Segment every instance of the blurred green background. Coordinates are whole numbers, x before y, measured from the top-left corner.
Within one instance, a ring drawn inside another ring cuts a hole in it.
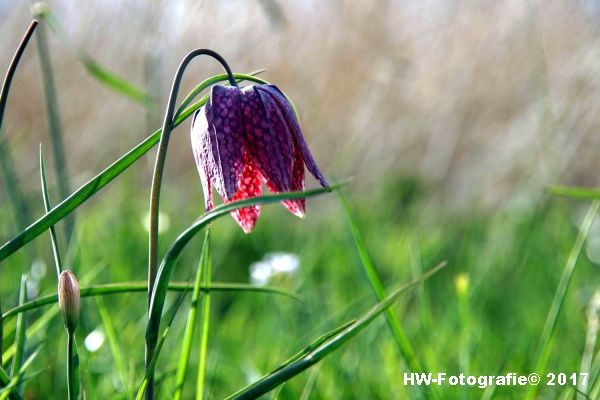
[[[209,47],[221,53],[237,73],[267,68],[261,76],[285,90],[297,105],[305,135],[319,166],[330,179],[355,177],[344,189],[382,281],[390,290],[445,259],[449,267],[403,297],[394,307],[420,360],[433,372],[486,374],[532,372],[535,354],[550,305],[588,203],[548,196],[544,188],[553,183],[598,187],[600,63],[600,1],[380,1],[376,2],[255,0],[203,1],[91,1],[87,2],[49,1],[49,6],[71,40],[103,66],[149,93],[153,100],[146,108],[98,83],[50,29],[47,34],[71,190],[81,185],[160,126],[173,73],[182,56],[194,47]],[[255,231],[247,237],[228,216],[213,224],[213,281],[263,283],[296,292],[306,299],[306,304],[266,294],[214,294],[210,332],[207,395],[221,399],[266,373],[322,333],[360,315],[376,302],[363,269],[336,194],[308,200],[306,220],[298,220],[279,206],[265,206]],[[67,247],[64,222],[57,226],[66,264],[86,283],[104,283],[146,279],[148,195],[155,152],[151,152],[75,213],[75,231]],[[364,332],[313,369],[285,384],[279,398],[350,399],[419,398],[419,389],[403,386],[404,364],[382,316]],[[60,201],[35,39],[23,57],[11,90],[1,137],[11,156],[27,208],[27,223],[43,215],[38,173],[38,145],[45,146],[51,201]],[[586,371],[585,357],[595,358],[596,350],[585,342],[596,338],[599,304],[600,222],[596,221],[587,237],[559,319],[547,371],[569,373]],[[202,213],[202,196],[189,141],[188,121],[172,135],[163,189],[161,247],[164,252],[177,235]],[[84,299],[77,336],[80,346],[82,385],[87,398],[112,398],[127,387],[116,368],[95,299]],[[25,385],[26,398],[61,398],[65,392],[64,332],[57,306],[55,316],[39,330],[34,329],[47,308],[29,313],[29,351],[38,343],[45,344]],[[1,264],[0,296],[4,310],[17,304],[20,274],[28,273],[30,298],[56,290],[49,237],[45,234]],[[144,294],[106,296],[103,300],[114,323],[129,380],[138,385],[143,375]],[[0,0],[0,68],[6,70],[20,36],[31,19],[30,2]],[[167,340],[158,370],[160,398],[170,397],[187,312],[182,309]],[[525,388],[499,387],[493,390],[444,386],[442,398],[522,398]],[[0,187],[0,240],[3,244],[22,229],[4,179]],[[183,281],[194,279],[201,246],[199,237],[185,252],[172,279]],[[181,92],[221,70],[215,62],[203,58],[188,69]],[[540,398],[576,398],[572,387],[541,387]],[[4,351],[12,344],[13,318],[5,324]],[[190,383],[194,380],[197,352],[193,350]],[[191,397],[195,385],[186,383],[186,395]]]

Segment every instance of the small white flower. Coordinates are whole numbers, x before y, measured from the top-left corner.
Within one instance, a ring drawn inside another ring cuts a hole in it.
[[[261,286],[266,285],[273,276],[278,274],[291,275],[299,268],[299,259],[297,255],[290,253],[276,252],[274,253],[267,253],[262,260],[251,264],[250,267],[250,272],[251,280],[253,283]]]
[[[97,328],[89,334],[87,336],[84,340],[84,345],[86,349],[90,352],[95,352],[104,344],[105,340],[105,335],[103,331],[99,328]]]

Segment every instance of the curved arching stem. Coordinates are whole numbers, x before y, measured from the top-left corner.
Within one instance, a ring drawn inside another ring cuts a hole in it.
[[[217,53],[208,49],[196,49],[187,54],[181,62],[177,70],[172,86],[163,124],[162,132],[158,147],[153,176],[150,199],[149,247],[148,278],[148,306],[150,306],[150,301],[157,271],[159,208],[161,185],[167,150],[171,132],[173,128],[173,118],[178,92],[183,76],[185,70],[191,61],[197,56],[206,55],[214,58],[222,65],[226,72],[231,85],[237,87],[238,85],[226,61]],[[151,360],[156,343],[150,343],[146,340],[145,357],[147,367]],[[146,399],[150,400],[154,399],[154,373],[149,380],[146,392]]]
[[[1,127],[5,108],[11,83],[18,64],[23,53],[34,31],[38,24],[38,21],[34,19],[30,24],[14,54],[4,79],[0,93],[0,129]]]

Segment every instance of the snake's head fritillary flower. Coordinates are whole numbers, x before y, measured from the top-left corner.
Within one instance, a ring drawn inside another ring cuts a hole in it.
[[[192,123],[191,137],[193,151],[201,180],[205,199],[205,209],[213,209],[212,185],[225,203],[260,196],[263,182],[274,193],[304,190],[304,165],[324,188],[328,186],[327,181],[317,166],[306,143],[292,107],[283,93],[275,85],[252,85],[243,88],[220,86],[213,86],[208,102],[195,113]],[[260,213],[260,204],[232,211],[232,216],[246,233],[252,232]],[[305,199],[282,200],[283,205],[292,213],[302,218],[305,210]]]
[[[59,305],[66,329],[71,333],[75,330],[78,322],[80,310],[80,292],[77,280],[71,271],[65,270],[60,274],[58,287],[59,301]]]

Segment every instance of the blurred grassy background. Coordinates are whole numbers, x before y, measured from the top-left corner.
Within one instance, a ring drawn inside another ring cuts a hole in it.
[[[74,42],[107,68],[150,92],[155,102],[147,109],[98,84],[50,31],[48,36],[72,188],[80,185],[160,126],[170,80],[181,57],[195,46],[219,50],[237,73],[267,68],[263,76],[286,91],[298,106],[306,138],[323,171],[330,177],[356,177],[347,189],[368,247],[384,282],[389,288],[409,280],[415,272],[448,259],[448,268],[395,306],[419,357],[435,372],[493,374],[500,371],[528,373],[552,298],[587,204],[546,196],[543,189],[548,182],[598,186],[599,137],[600,7],[594,1],[380,1],[376,2],[328,1],[234,0],[224,1],[130,1],[48,2]],[[269,283],[301,293],[309,305],[266,295],[215,294],[209,346],[209,388],[211,397],[221,398],[266,372],[320,334],[367,309],[374,301],[335,195],[309,200],[306,221],[299,221],[277,206],[266,207],[254,233],[246,237],[229,218],[215,223],[213,239],[214,280],[249,282],[251,265],[274,251],[297,255],[300,265],[294,273],[271,276]],[[147,240],[145,225],[153,152],[77,211],[76,230],[65,259],[81,278],[88,276],[94,283],[145,279]],[[401,383],[404,368],[383,318],[348,345],[321,364],[310,398],[403,398],[419,394]],[[44,213],[39,187],[37,154],[39,142],[50,148],[38,62],[33,42],[21,63],[11,91],[3,131],[34,219]],[[592,228],[561,315],[548,371],[579,372],[587,329],[586,309],[599,287],[600,228],[598,221]],[[202,212],[201,192],[189,143],[189,122],[173,133],[161,206],[169,222],[160,239],[165,247]],[[30,274],[30,296],[55,290],[49,240],[46,234],[2,264],[0,295],[5,309],[16,303],[21,272]],[[104,298],[115,324],[126,363],[134,370],[136,385],[142,376],[145,297],[135,294]],[[30,398],[43,398],[49,387],[64,391],[63,325],[58,316],[29,343],[46,342],[36,367],[47,372],[25,383]],[[81,349],[83,384],[89,398],[104,398],[122,388],[107,341],[95,351]],[[6,69],[19,38],[30,19],[29,3],[0,0],[0,65]],[[160,371],[172,380],[185,318],[182,312],[167,343]],[[0,192],[0,239],[9,240],[18,230],[3,181]],[[79,342],[102,327],[95,300],[84,300]],[[185,252],[174,277],[184,281],[193,278],[201,245],[199,240]],[[198,81],[221,70],[216,63],[204,59],[188,69],[183,88],[192,88]],[[298,398],[310,380],[310,371],[295,379],[282,390],[282,398]],[[447,397],[481,397],[481,389],[447,388]],[[498,388],[494,396],[520,398],[522,388]],[[458,300],[456,280],[469,281],[465,304]],[[51,198],[57,203],[56,177],[49,171]],[[566,389],[558,387],[542,390],[551,399]],[[171,383],[159,385],[167,399]],[[30,323],[43,313],[33,312]]]

